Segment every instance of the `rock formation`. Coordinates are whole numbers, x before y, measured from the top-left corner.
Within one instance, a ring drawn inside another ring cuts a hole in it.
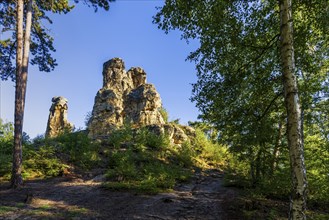
[[[121,126],[125,123],[130,123],[135,126],[154,124],[163,124],[164,121],[160,113],[160,110],[162,106],[161,99],[154,86],[146,83],[146,72],[141,68],[132,68],[126,72],[124,62],[119,58],[114,58],[104,63],[103,68],[103,87],[98,92],[96,96],[91,118],[88,124],[89,136],[94,138],[96,137],[107,136],[112,130]]]
[[[175,124],[167,123],[169,124],[159,124],[147,125],[148,129],[156,134],[161,135],[166,134],[173,144],[181,144],[187,141],[192,137],[195,137],[195,131],[192,127]]]
[[[126,71],[124,61],[119,58],[114,58],[104,63],[103,68],[103,88],[100,89],[96,95],[93,109],[91,117],[88,123],[88,130],[90,138],[105,138],[110,134],[112,130],[121,127],[124,123],[128,123],[137,128],[141,126],[147,126],[153,131],[160,134],[167,133],[173,142],[178,144],[182,143],[188,139],[186,133],[178,125],[166,124],[160,112],[162,105],[161,99],[159,94],[155,89],[154,85],[146,83],[146,73],[141,67],[134,67]]]
[[[74,127],[72,123],[68,122],[67,118],[67,114],[68,104],[67,106],[68,100],[65,98],[60,96],[58,97],[53,97],[52,100],[52,104],[50,109],[46,132],[46,137],[55,137],[61,134],[65,131],[72,131],[73,127]]]

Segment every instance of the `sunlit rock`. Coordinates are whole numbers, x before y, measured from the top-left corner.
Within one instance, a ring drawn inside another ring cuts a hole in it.
[[[103,88],[100,89],[96,95],[91,118],[88,125],[89,136],[93,138],[107,136],[112,130],[121,126],[125,123],[130,123],[135,126],[153,124],[163,124],[164,122],[160,112],[162,105],[160,96],[153,85],[146,83],[146,73],[141,67],[132,68],[127,72],[125,69],[125,65],[123,60],[119,58],[114,58],[104,63],[103,68]]]
[[[154,85],[147,83],[146,73],[141,67],[134,67],[126,71],[124,61],[119,58],[114,58],[104,63],[103,68],[103,87],[97,92],[91,117],[88,123],[88,127],[89,137],[96,139],[101,138],[106,138],[113,130],[121,127],[126,123],[131,125],[132,127],[137,128],[144,126],[148,126],[155,133],[168,135],[174,144],[180,144],[188,140],[188,135],[193,136],[192,128],[182,129],[185,127],[172,124],[166,124],[164,119],[161,114],[162,104],[161,98]],[[190,134],[187,135],[184,130]]]
[[[60,96],[56,97],[52,97],[52,103],[51,107],[49,111],[49,115],[48,120],[46,132],[46,137],[55,137],[65,132],[70,132],[73,130],[73,126],[74,127],[72,123],[68,122],[67,117],[68,104],[67,106],[68,101],[66,98]]]

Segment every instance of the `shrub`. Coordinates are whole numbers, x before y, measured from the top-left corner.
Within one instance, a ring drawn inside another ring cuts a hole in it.
[[[126,125],[121,129],[119,129],[112,131],[108,140],[108,143],[115,148],[120,148],[122,144],[131,143],[133,138],[133,131],[130,125]]]
[[[28,145],[23,148],[24,155],[23,158],[23,177],[27,178],[44,177],[51,177],[58,176],[63,173],[64,169],[69,167],[61,162],[59,158],[56,157],[56,152],[54,146],[47,146],[47,145],[36,148],[31,145]]]
[[[0,176],[6,179],[8,179],[10,176],[11,167],[12,163],[12,159],[13,139],[13,133],[14,129],[12,123],[4,123],[1,118],[0,121]]]
[[[168,123],[169,117],[168,111],[163,107],[160,109],[160,113],[163,118],[165,123]]]
[[[172,146],[170,146],[170,140],[164,135],[157,135],[153,133],[146,128],[142,128],[138,130],[133,130],[126,127],[122,129],[114,132],[114,137],[109,138],[112,148],[109,155],[109,168],[106,174],[109,180],[105,185],[109,188],[118,190],[125,189],[152,193],[169,189],[173,187],[177,181],[185,180],[191,175],[191,170],[185,170],[182,165],[186,163],[183,159],[179,158],[179,156],[183,157],[182,153],[186,153],[186,151],[180,151]],[[120,144],[120,140],[124,142],[124,144]],[[117,146],[125,146],[120,148]]]
[[[204,162],[209,165],[212,165],[219,168],[226,168],[232,158],[232,156],[228,150],[228,148],[216,142],[211,141],[206,135],[204,132],[199,129],[196,129],[196,136],[192,144],[194,145],[195,149],[198,153],[198,160]]]
[[[158,150],[167,148],[170,144],[169,138],[165,135],[160,135],[156,134],[148,129],[144,127],[136,131],[133,139],[134,144],[140,147],[140,148],[157,149],[159,149]]]
[[[73,133],[66,133],[56,138],[47,141],[52,142],[56,147],[59,152],[70,155],[69,161],[83,169],[87,170],[97,166],[100,162],[99,153],[100,146],[96,143],[92,142],[85,132],[80,131]]]
[[[111,168],[107,172],[107,176],[109,180],[105,185],[107,187],[111,189],[119,190],[128,189],[139,192],[155,193],[158,192],[165,191],[174,187],[177,181],[184,181],[188,179],[191,174],[190,170],[185,170],[181,167],[175,164],[169,164],[162,161],[153,157],[147,157],[149,158],[142,157],[142,158],[135,153],[131,151],[123,151],[114,153],[110,159],[118,161],[111,163]]]
[[[171,157],[171,161],[172,163],[176,163],[180,166],[184,168],[190,168],[195,165],[195,158],[197,155],[192,145],[188,142],[184,142],[181,146],[173,146],[172,151],[173,155]]]

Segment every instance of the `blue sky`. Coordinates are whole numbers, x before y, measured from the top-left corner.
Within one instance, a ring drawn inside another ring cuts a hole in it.
[[[45,132],[52,96],[64,96],[69,100],[68,119],[78,128],[84,128],[85,115],[92,110],[95,95],[102,85],[102,64],[113,57],[121,57],[125,62],[127,70],[131,67],[140,66],[146,71],[148,83],[153,83],[160,94],[164,106],[168,111],[170,120],[180,118],[183,124],[197,119],[198,111],[193,103],[189,100],[192,88],[191,83],[196,82],[195,65],[185,60],[190,51],[195,50],[198,44],[194,41],[189,44],[180,39],[180,32],[172,32],[167,35],[154,24],[152,24],[152,17],[156,12],[155,7],[163,5],[164,1],[157,0],[151,1],[137,1],[118,0],[111,4],[111,9],[107,12],[100,9],[96,14],[93,9],[80,3],[71,13],[52,16],[54,22],[51,26],[46,24],[55,40],[56,53],[54,55],[59,65],[53,72],[47,73],[39,72],[37,68],[30,66],[27,93],[26,109],[24,123],[24,130],[32,137]],[[14,104],[14,83],[1,81],[1,118],[13,122]]]

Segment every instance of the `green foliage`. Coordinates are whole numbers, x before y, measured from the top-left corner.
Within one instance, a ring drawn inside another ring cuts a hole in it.
[[[176,164],[168,164],[163,157],[159,157],[158,152],[144,151],[137,151],[133,148],[123,150],[113,151],[109,158],[110,162],[110,167],[107,173],[107,177],[111,180],[105,185],[110,188],[122,189],[126,188],[137,191],[142,191],[151,193],[172,188],[178,180],[179,181],[186,180],[189,176],[191,172],[182,170],[180,166]]]
[[[0,215],[6,214],[6,213],[15,211],[18,209],[16,207],[6,206],[2,206],[1,204],[0,209]]]
[[[33,8],[33,20],[31,36],[31,55],[30,64],[38,66],[40,71],[49,72],[53,70],[57,65],[56,59],[54,59],[52,55],[55,50],[53,43],[54,39],[49,33],[48,29],[46,26],[53,23],[49,15],[50,12],[53,13],[65,14],[71,11],[75,6],[70,4],[69,0],[58,0],[56,1],[34,1]],[[15,40],[16,36],[15,25],[15,15],[16,17],[15,1],[1,1],[0,6],[0,19],[1,27],[0,32],[5,34],[0,36],[8,37],[5,39],[0,39],[0,79],[5,80],[9,78],[15,79],[15,66],[13,62],[16,54],[16,48]],[[97,11],[98,8],[104,8],[105,10],[109,10],[110,4],[113,0],[84,0],[83,2]],[[76,0],[75,3],[82,2]]]
[[[227,186],[232,186],[240,188],[249,188],[251,185],[250,174],[250,170],[248,162],[242,160],[233,155],[227,167],[225,176],[224,177],[224,184]]]
[[[126,126],[121,129],[112,132],[109,139],[110,148],[106,151],[108,152],[109,168],[107,172],[108,181],[105,184],[107,188],[119,190],[129,189],[135,191],[152,193],[170,189],[174,187],[177,181],[186,181],[191,175],[195,167],[207,168],[210,166],[216,166],[217,168],[223,165],[225,160],[229,158],[228,153],[222,146],[209,142],[204,133],[198,132],[194,141],[190,142],[186,142],[180,145],[171,144],[166,135],[159,135],[154,133],[147,128],[133,129],[129,126]]]
[[[2,119],[0,119],[0,162],[1,160],[0,167],[0,176],[7,176],[11,169],[12,158],[13,140],[13,131],[14,131],[12,123],[4,123]]]
[[[111,180],[105,184],[108,188],[120,190],[121,189],[130,189],[136,191],[140,191],[152,193],[168,189],[173,187],[177,181],[186,180],[191,173],[182,169],[187,160],[182,158],[180,153],[172,148],[168,138],[164,135],[157,135],[146,128],[142,128],[134,131],[130,126],[125,126],[124,128],[112,132],[109,139],[109,143],[111,147],[108,158],[109,162],[109,168],[107,172],[107,177]]]
[[[168,111],[163,107],[160,109],[160,113],[163,118],[165,123],[168,123],[169,117]]]
[[[38,148],[36,148],[32,145],[28,145],[23,147],[24,154],[23,159],[23,177],[29,179],[39,177],[53,177],[58,176],[63,173],[64,169],[69,167],[63,163],[56,155],[56,151],[54,147],[45,145]]]
[[[214,142],[218,142],[219,134],[218,130],[212,125],[208,123],[199,121],[193,121],[195,122],[190,121],[189,120],[188,125],[194,128],[202,131],[210,140]]]
[[[12,123],[8,122],[5,123],[0,117],[0,136],[2,141],[4,141],[4,142],[9,140],[13,138],[14,128]]]
[[[56,148],[58,152],[69,155],[68,162],[72,163],[83,169],[90,169],[98,165],[100,161],[99,152],[100,147],[99,144],[92,142],[85,132],[81,131],[73,133],[65,133],[56,138],[49,140]]]
[[[200,42],[200,47],[189,55],[187,59],[196,63],[198,81],[193,86],[193,100],[202,113],[200,118],[209,123],[218,131],[219,142],[229,147],[229,152],[235,155],[230,161],[228,180],[242,186],[252,186],[266,195],[271,195],[276,197],[287,196],[290,189],[289,172],[290,166],[285,135],[288,131],[285,123],[286,113],[284,109],[283,92],[281,77],[280,44],[280,15],[277,1],[237,1],[167,0],[155,16],[154,21],[158,27],[166,32],[176,29],[182,31],[182,38],[188,41],[192,39]],[[295,65],[302,106],[302,114],[304,118],[305,142],[305,161],[308,171],[310,199],[328,200],[328,175],[329,171],[327,167],[329,133],[328,128],[328,77],[329,55],[328,45],[329,41],[328,28],[329,15],[328,11],[329,2],[325,0],[320,0],[315,2],[305,1],[294,1],[293,5]]]
[[[180,118],[176,118],[178,119],[175,119],[171,121],[170,122],[170,123],[178,125],[180,124]]]
[[[31,35],[31,55],[30,64],[38,66],[40,71],[48,72],[54,69],[57,64],[55,59],[51,55],[55,50],[53,46],[53,38],[49,35],[47,30],[44,26],[43,21],[52,23],[51,19],[47,16],[47,12],[51,11],[54,13],[68,13],[73,7],[69,5],[68,0],[58,0],[55,4],[51,4],[47,1],[37,1],[33,8],[33,21]],[[2,1],[0,4],[0,23],[3,24],[0,33],[6,33],[7,39],[2,40],[1,42],[6,42],[5,44],[1,43],[1,48],[0,65],[1,63],[0,74],[1,78],[5,80],[9,78],[15,79],[15,67],[13,62],[16,52],[15,38],[16,38],[15,24],[15,3],[12,1]]]
[[[314,202],[319,203],[329,204],[329,184],[328,186],[329,178],[329,143],[327,139],[321,135],[320,129],[316,125],[312,125],[306,133],[305,138],[305,156],[308,173],[309,191],[309,197],[310,201]]]
[[[267,179],[262,180],[260,184],[258,189],[260,193],[267,196],[271,198],[277,198],[285,200],[289,198],[291,189],[290,174],[290,168],[289,164],[286,164],[286,166],[278,169],[273,175],[273,176]]]
[[[92,169],[100,164],[100,157],[99,153],[100,145],[91,141],[84,132],[78,132],[74,133],[65,133],[57,138],[47,139],[41,136],[37,137],[32,141],[27,141],[23,142],[23,177],[28,179],[37,178],[52,177],[62,175],[64,171],[70,167],[66,164],[71,164],[85,170]],[[10,128],[8,132],[4,132],[0,139],[1,146],[0,151],[0,157],[1,161],[0,168],[0,175],[6,179],[10,178],[12,159],[12,152],[13,140],[12,131]],[[8,123],[3,126],[0,120],[0,129],[3,127],[9,128],[13,127]]]
[[[205,163],[208,164],[213,164],[223,169],[227,168],[227,166],[232,158],[230,153],[229,152],[227,147],[217,142],[212,141],[212,138],[209,137],[208,134],[201,130],[202,129],[197,128],[196,131],[196,136],[192,143],[197,153],[197,157],[199,161],[207,162]]]
[[[151,150],[153,149],[157,150],[166,149],[170,144],[169,138],[164,135],[158,135],[146,128],[142,128],[135,131],[134,139],[133,139],[135,146],[141,149],[146,148]]]
[[[84,124],[85,122],[85,126],[88,127],[90,122],[92,118],[92,112],[90,111],[89,110],[86,114]]]
[[[184,142],[181,146],[177,146],[172,148],[171,151],[173,155],[174,156],[172,160],[182,167],[185,168],[190,168],[196,165],[196,159],[197,155],[195,150],[193,146],[188,142]]]
[[[23,150],[24,151],[23,158],[23,170],[22,174],[24,178],[30,179],[33,178],[37,178],[52,177],[60,175],[68,166],[63,163],[57,156],[56,149],[52,146],[45,145],[37,146],[33,144],[23,143]],[[10,179],[11,172],[12,158],[12,150],[13,140],[10,140],[11,148],[5,151],[2,151],[0,155],[1,162],[0,167],[0,175],[5,179]]]
[[[133,136],[133,132],[131,126],[129,125],[125,125],[122,129],[118,130],[113,130],[108,140],[109,144],[110,144],[115,148],[120,148],[122,144],[131,143],[132,143]]]
[[[307,210],[306,213],[308,219],[317,220],[325,220],[329,219],[329,214],[325,212],[320,213],[318,212]]]

